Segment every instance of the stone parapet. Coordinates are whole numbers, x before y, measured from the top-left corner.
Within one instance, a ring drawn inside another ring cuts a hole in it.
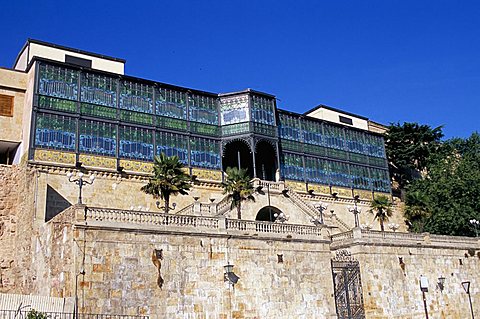
[[[477,238],[462,237],[456,236],[432,235],[428,233],[419,234],[417,233],[390,232],[385,232],[370,230],[364,230],[360,228],[355,228],[355,229],[345,232],[337,234],[331,236],[332,240],[331,247],[334,250],[357,245],[393,246],[410,247],[416,247],[421,246],[447,248],[466,249],[480,249],[480,240]]]

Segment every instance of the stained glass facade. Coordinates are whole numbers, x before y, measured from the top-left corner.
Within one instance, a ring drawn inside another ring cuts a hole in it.
[[[222,170],[221,146],[232,137],[248,135],[255,139],[266,138],[279,145],[281,174],[284,179],[327,185],[386,192],[390,192],[390,186],[383,137],[377,134],[277,109],[274,97],[251,91],[220,95],[187,89],[144,80],[63,66],[44,61],[39,63],[34,104],[38,109],[35,113],[35,135],[33,147],[149,162],[158,154],[176,155],[189,167]]]

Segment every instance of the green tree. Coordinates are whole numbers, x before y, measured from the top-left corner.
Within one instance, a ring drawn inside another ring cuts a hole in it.
[[[26,318],[29,319],[46,319],[48,318],[46,314],[42,312],[39,312],[34,309],[31,309],[27,314]]]
[[[436,152],[440,145],[440,141],[443,135],[441,126],[433,128],[427,125],[420,125],[417,123],[405,123],[401,124],[390,124],[385,135],[385,142],[387,157],[389,162],[390,174],[394,181],[398,183],[399,188],[403,189],[414,180],[420,178],[426,168],[432,153]]]
[[[153,177],[150,178],[148,184],[143,186],[141,189],[145,193],[153,195],[153,197],[163,199],[165,203],[165,213],[169,213],[170,196],[180,194],[187,195],[192,185],[192,181],[195,181],[184,171],[184,165],[178,160],[180,159],[176,156],[169,157],[162,153],[154,158]]]
[[[242,202],[249,200],[256,201],[252,194],[254,193],[253,185],[247,172],[247,170],[243,169],[239,169],[236,167],[227,167],[226,172],[227,176],[226,181],[222,183],[223,189],[223,193],[226,194],[231,201],[231,211],[235,208],[237,209],[237,215],[238,219],[241,219],[241,208]]]
[[[374,219],[378,220],[380,225],[381,230],[383,233],[384,229],[384,223],[387,222],[392,215],[393,211],[392,210],[392,204],[387,196],[382,195],[377,197],[371,202],[371,204],[369,212],[373,214],[374,214]]]
[[[425,231],[438,234],[452,235],[475,236],[475,231],[468,221],[474,218],[480,220],[480,136],[477,132],[466,139],[452,139],[444,142],[437,152],[430,157],[428,168],[428,174],[425,178],[413,181],[407,190],[406,209],[406,217],[410,224],[410,229],[416,231]],[[422,213],[416,215],[412,213],[421,209]],[[420,194],[421,200],[417,200]]]

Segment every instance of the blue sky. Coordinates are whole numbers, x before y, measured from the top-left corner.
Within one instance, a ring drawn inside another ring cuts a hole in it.
[[[480,1],[337,0],[333,1],[163,1],[31,1],[18,0],[3,2],[0,17],[2,36],[0,47],[0,66],[11,67],[20,48],[28,37],[127,59],[126,74],[213,92],[225,92],[250,88],[277,95],[278,107],[297,112],[303,112],[319,104],[325,104],[367,117],[381,123],[413,121],[434,126],[443,125],[446,137],[466,137],[475,131],[480,131]]]

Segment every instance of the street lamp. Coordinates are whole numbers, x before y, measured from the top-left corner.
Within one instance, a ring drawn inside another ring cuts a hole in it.
[[[359,198],[357,194],[354,198],[354,206],[351,206],[347,207],[348,211],[354,214],[355,224],[355,228],[359,227],[359,219],[358,215],[361,213],[361,209],[359,207],[358,209],[357,203],[359,200]]]
[[[469,301],[471,312],[472,319],[474,319],[474,315],[472,303],[469,289],[470,287],[470,281],[466,281],[461,283],[464,289],[468,296],[469,300]]]
[[[74,178],[72,172],[68,172],[66,175],[68,179],[68,181],[74,183],[79,186],[78,204],[82,205],[82,189],[84,185],[92,185],[95,179],[95,175],[91,174],[87,181],[84,178],[84,173],[78,171],[77,178]]]
[[[428,319],[428,311],[427,307],[426,298],[425,292],[428,292],[428,278],[422,275],[420,277],[420,288],[422,292],[422,295],[424,307],[426,319]]]
[[[312,222],[317,226],[324,224],[323,213],[328,207],[328,204],[321,202],[319,203],[314,205],[318,212],[318,215],[314,217],[311,221]]]
[[[476,220],[477,219],[472,219],[468,221],[473,225],[473,226],[475,229],[476,237],[478,237],[478,230],[480,223],[480,221]]]
[[[389,223],[388,226],[393,232],[397,232],[395,231],[399,229],[399,224],[393,223]]]
[[[224,281],[227,282],[233,286],[238,282],[239,278],[233,271],[233,269],[234,265],[233,265],[228,262],[227,265],[224,266]]]
[[[289,220],[289,217],[291,217],[287,214],[285,214],[282,212],[278,213],[274,213],[275,221],[276,222],[284,223]]]

